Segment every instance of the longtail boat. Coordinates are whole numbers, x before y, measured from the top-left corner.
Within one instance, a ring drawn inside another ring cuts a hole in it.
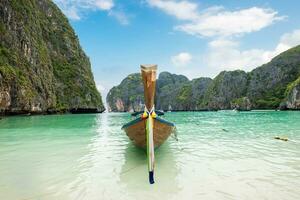
[[[143,82],[144,88],[144,95],[145,103],[144,112],[139,112],[132,115],[137,117],[136,118],[123,126],[122,128],[126,133],[129,138],[133,141],[136,146],[147,149],[147,155],[149,176],[149,180],[150,184],[154,184],[154,149],[160,146],[170,135],[175,129],[175,125],[172,123],[160,117],[158,117],[164,113],[155,110],[154,100],[155,96],[156,81],[156,77],[157,65],[141,65],[141,74]]]

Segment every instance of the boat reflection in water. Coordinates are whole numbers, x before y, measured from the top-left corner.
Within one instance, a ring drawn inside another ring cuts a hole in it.
[[[125,199],[176,199],[176,196],[180,190],[177,179],[178,174],[180,174],[178,166],[175,159],[174,150],[169,142],[167,142],[156,150],[156,155],[155,159],[156,167],[155,173],[157,178],[157,182],[154,186],[147,184],[147,177],[144,175],[146,171],[147,161],[144,150],[142,149],[137,149],[132,143],[128,143],[127,147],[125,151],[125,162],[122,167],[120,174],[120,184],[124,189],[124,195]]]

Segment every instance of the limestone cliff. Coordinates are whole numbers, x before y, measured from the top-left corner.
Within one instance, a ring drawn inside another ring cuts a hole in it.
[[[78,110],[90,112],[102,112],[104,109],[100,95],[96,88],[89,60],[83,51],[80,45],[77,37],[67,19],[53,2],[49,0],[0,0],[0,113],[5,114],[36,113],[43,113],[62,112]]]
[[[177,98],[183,85],[189,82],[188,78],[182,75],[170,74],[172,73],[167,72],[163,72],[159,74],[157,82],[156,94],[156,98],[155,106],[156,104],[156,109],[163,110],[183,110],[185,106],[184,106],[181,102],[177,101]]]
[[[241,70],[229,71],[224,71],[218,74],[214,79],[206,78],[200,78],[190,81],[185,76],[172,74],[165,72],[160,74],[157,81],[156,108],[163,110],[189,111],[193,110],[209,110],[232,109],[242,110],[261,109],[291,109],[295,110],[299,109],[299,94],[300,58],[300,46],[297,46],[277,56],[268,63],[261,66],[247,73]],[[136,74],[136,82],[129,83],[130,79],[125,83],[131,87],[128,87],[122,83],[118,86],[113,88],[109,94],[107,101],[115,107],[111,111],[130,111],[125,107],[119,110],[116,105],[128,104],[132,107],[138,107],[142,110],[143,100],[143,90],[140,75]],[[113,95],[115,90],[119,91],[118,96]],[[127,91],[125,97],[121,92]],[[118,101],[111,101],[111,99],[116,99],[117,96]]]
[[[173,99],[173,103],[178,102],[179,106],[174,110],[188,110],[195,111],[204,110],[208,110],[208,107],[203,105],[204,98],[206,93],[207,93],[209,86],[212,82],[211,78],[202,77],[200,78],[194,79],[185,84],[179,88],[179,90],[178,94],[174,100]]]
[[[231,104],[234,100],[244,96],[246,95],[248,82],[248,77],[247,73],[241,70],[237,70],[235,71],[224,71],[214,78],[212,82],[208,87],[205,97],[202,103],[202,105],[210,110],[229,109],[231,108]]]
[[[248,97],[240,97],[242,98],[237,98],[231,101],[230,104],[230,109],[234,109],[240,111],[249,111],[253,108],[252,107],[251,103]]]
[[[203,78],[195,79],[190,82],[186,76],[180,75],[172,74],[168,72],[161,72],[158,77],[156,87],[156,94],[155,101],[156,109],[163,110],[171,110],[175,111],[188,110],[201,110],[200,104],[203,97],[209,84],[212,80],[209,78]],[[144,107],[143,87],[141,77],[139,73],[128,75],[118,86],[113,87],[109,92],[106,99],[108,105],[109,111],[117,112],[132,111],[141,111]]]
[[[286,96],[285,100],[281,105],[281,109],[287,110],[285,109],[294,110],[300,110],[300,75],[299,78],[290,84],[288,86],[285,94]]]
[[[250,78],[249,87],[248,85],[247,95],[249,98],[253,107],[259,109],[277,109],[282,101],[284,101],[285,97],[285,92],[288,85],[299,77],[300,73],[300,46],[297,46],[286,51],[272,59],[270,62],[255,69],[249,73]]]
[[[108,106],[108,110],[111,111],[125,112],[126,111],[141,111],[144,107],[143,108],[144,103],[144,99],[143,86],[140,73],[134,73],[136,74],[131,74],[126,77],[120,84],[120,85],[112,88],[109,92],[106,99]]]

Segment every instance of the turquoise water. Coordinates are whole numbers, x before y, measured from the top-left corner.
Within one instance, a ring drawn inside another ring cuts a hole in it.
[[[88,200],[125,199],[247,199],[300,199],[300,112],[287,112],[263,111],[241,112],[223,111],[225,112],[194,112],[166,113],[165,118],[177,123],[178,141],[171,137],[166,143],[156,150],[156,169],[155,173],[156,183],[152,185],[148,184],[147,164],[145,152],[135,148],[120,128],[130,118],[127,113],[88,115],[54,115],[50,116],[10,117],[0,120],[0,200],[29,200],[34,199],[53,200],[84,199]],[[291,140],[287,142],[272,139],[276,136],[287,137]]]

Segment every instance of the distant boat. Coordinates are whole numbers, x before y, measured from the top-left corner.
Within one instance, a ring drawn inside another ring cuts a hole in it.
[[[169,103],[168,110],[167,112],[171,112],[172,111],[172,107]]]
[[[152,185],[154,182],[154,149],[160,146],[170,135],[175,129],[175,125],[173,123],[163,119],[158,116],[163,115],[163,112],[157,111],[155,110],[154,101],[155,92],[156,84],[156,77],[157,65],[141,65],[141,72],[144,88],[144,95],[145,103],[144,112],[138,112],[133,114],[136,118],[123,126],[122,128],[126,133],[129,138],[133,141],[136,146],[147,149],[148,164],[149,176],[149,181]]]

